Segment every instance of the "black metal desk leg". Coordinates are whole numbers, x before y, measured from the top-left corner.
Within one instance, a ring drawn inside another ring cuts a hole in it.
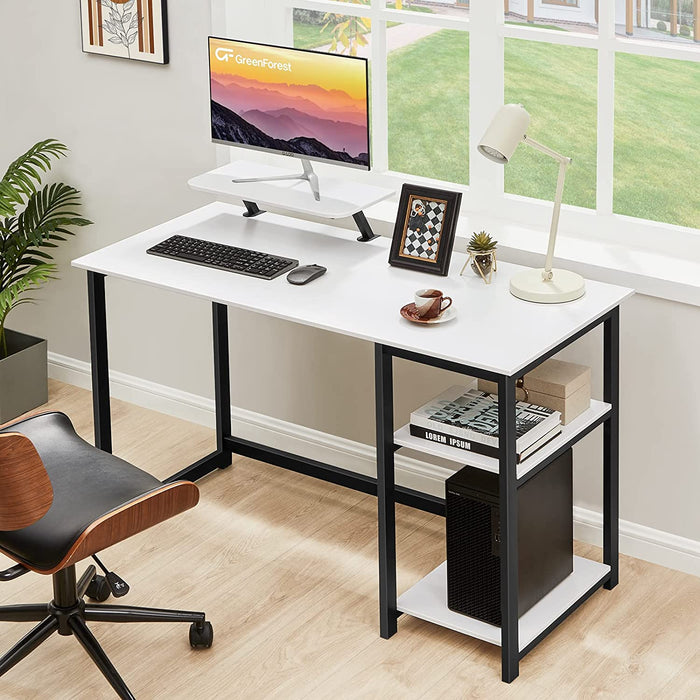
[[[212,314],[214,365],[217,451],[225,457],[223,468],[231,465],[232,453],[224,448],[224,439],[231,435],[231,419],[229,351],[227,305],[212,302]]]
[[[375,343],[375,381],[376,415],[378,534],[380,624],[380,636],[387,639],[397,632],[397,599],[394,462],[393,437],[393,392],[392,357],[385,347]]]
[[[515,392],[516,378],[503,376],[498,379],[499,443],[500,545],[501,567],[501,632],[502,654],[502,681],[511,682],[519,675],[518,593],[518,505],[517,498]]]
[[[105,297],[105,275],[90,271],[87,273],[88,285],[88,299],[92,388],[95,446],[106,452],[112,453],[112,446],[109,379],[108,370],[108,354]]]
[[[612,589],[617,585],[619,576],[619,407],[619,307],[616,307],[604,322],[604,384],[603,391],[604,401],[612,405],[610,417],[604,424],[603,459],[603,518],[604,522],[603,545],[603,561],[611,567],[610,580],[604,584],[606,589]]]

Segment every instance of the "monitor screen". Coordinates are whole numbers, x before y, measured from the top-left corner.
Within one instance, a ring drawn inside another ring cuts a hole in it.
[[[370,168],[369,145],[368,79],[367,59],[210,37],[209,46],[212,139],[217,143],[230,144],[318,161],[328,161],[351,167],[366,169]]]

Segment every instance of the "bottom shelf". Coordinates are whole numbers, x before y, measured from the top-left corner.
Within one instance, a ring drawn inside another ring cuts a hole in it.
[[[399,611],[499,646],[501,642],[501,628],[452,611],[447,606],[447,576],[446,561],[399,597],[397,607]],[[610,566],[574,555],[573,573],[519,618],[519,649],[524,649],[584,595],[603,580],[610,571]]]

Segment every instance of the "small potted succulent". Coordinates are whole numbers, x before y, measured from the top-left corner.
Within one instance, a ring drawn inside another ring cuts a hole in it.
[[[42,176],[51,169],[52,160],[66,155],[68,148],[57,140],[49,139],[36,144],[12,163],[0,180],[0,424],[47,402],[47,341],[5,327],[8,316],[17,306],[34,301],[29,295],[55,276],[56,268],[51,251],[69,235],[73,235],[73,228],[92,223],[79,215],[80,194],[74,187],[58,182],[42,185]]]
[[[496,255],[497,241],[493,240],[487,232],[483,230],[477,234],[475,231],[468,242],[467,252],[469,255],[469,259],[465,265],[471,263],[471,269],[484,280],[485,283],[489,284],[491,280],[492,272],[497,270]]]

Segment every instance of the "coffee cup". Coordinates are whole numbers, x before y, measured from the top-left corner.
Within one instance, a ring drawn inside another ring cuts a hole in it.
[[[436,318],[452,304],[452,298],[444,296],[442,291],[435,289],[420,289],[415,294],[414,301],[416,309],[415,314],[416,316],[427,320]]]

